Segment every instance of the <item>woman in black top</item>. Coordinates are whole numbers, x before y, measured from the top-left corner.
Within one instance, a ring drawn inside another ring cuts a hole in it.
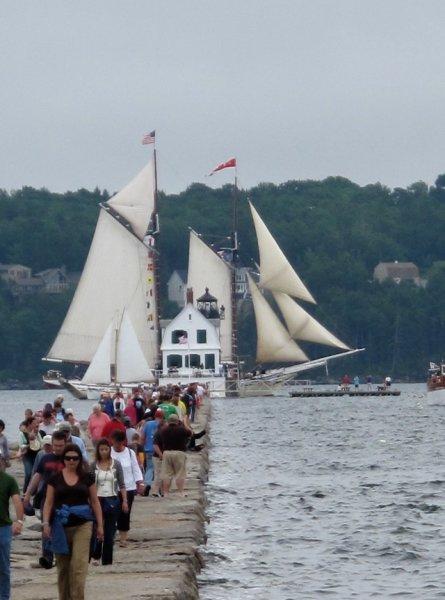
[[[62,455],[64,466],[62,471],[53,475],[49,480],[43,514],[43,533],[45,537],[51,537],[50,521],[53,522],[55,510],[65,505],[70,508],[90,505],[97,523],[97,539],[103,541],[103,525],[102,514],[93,477],[85,471],[81,452],[77,444],[67,444]],[[92,530],[92,521],[79,515],[69,514],[64,530],[69,550],[68,554],[56,554],[56,560],[58,575],[59,600],[84,600],[86,579],[88,567],[90,542]]]

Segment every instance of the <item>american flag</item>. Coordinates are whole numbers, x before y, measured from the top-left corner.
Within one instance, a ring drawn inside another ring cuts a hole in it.
[[[145,134],[142,139],[142,145],[154,144],[155,142],[155,130],[154,130],[149,133]]]

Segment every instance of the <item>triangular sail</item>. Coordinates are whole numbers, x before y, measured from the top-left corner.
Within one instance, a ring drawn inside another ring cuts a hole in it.
[[[349,347],[342,342],[332,334],[315,319],[310,315],[291,298],[286,294],[279,292],[273,292],[274,298],[284,318],[288,330],[292,338],[336,347],[349,351]]]
[[[290,264],[253,205],[249,202],[257,237],[260,259],[260,275],[259,286],[268,290],[283,292],[309,302],[315,303],[314,299],[306,287]]]
[[[151,160],[132,181],[106,203],[110,206],[126,219],[131,225],[135,234],[142,240],[145,236],[150,218],[154,210],[155,194],[155,179],[154,160]]]
[[[116,358],[116,381],[120,383],[128,382],[150,381],[153,377],[149,365],[148,365],[138,341],[136,333],[126,310],[123,316],[118,335]]]
[[[87,259],[75,294],[67,314],[55,341],[46,358],[75,362],[90,363],[110,323],[117,313],[122,314],[126,308],[131,318],[140,346],[149,365],[155,366],[158,359],[158,341],[155,316],[157,311],[153,277],[150,273],[149,249],[112,216],[101,208],[98,221]]]
[[[111,348],[113,333],[113,323],[111,322],[108,327],[90,364],[82,379],[82,383],[91,384],[106,383],[107,385],[111,380],[110,374]]]
[[[255,284],[250,276],[248,275],[249,286],[251,293],[255,315],[257,332],[257,361],[262,363],[273,362],[300,362],[308,360],[307,356],[291,337]]]
[[[232,361],[232,275],[230,266],[203,241],[199,237],[196,232],[190,231],[188,275],[187,287],[192,288],[195,300],[204,293],[206,288],[209,288],[210,293],[217,298],[219,307],[224,306],[225,310],[225,318],[220,321],[221,361]]]

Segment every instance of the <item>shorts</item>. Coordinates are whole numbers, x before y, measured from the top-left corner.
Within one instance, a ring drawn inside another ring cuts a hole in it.
[[[170,480],[173,478],[180,478],[184,479],[186,476],[186,455],[184,451],[165,451],[163,455],[161,471],[161,480]]]

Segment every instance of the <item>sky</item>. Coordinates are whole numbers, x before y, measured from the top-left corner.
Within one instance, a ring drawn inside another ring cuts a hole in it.
[[[445,4],[444,0],[51,0],[1,0],[0,13],[0,189],[17,189],[26,185],[62,192],[79,188],[117,190],[127,183],[149,159],[152,147],[140,145],[143,133],[156,129],[159,188],[173,194],[197,181],[215,187],[233,180],[229,170],[209,178],[205,176],[215,165],[236,155],[241,188],[264,182],[280,183],[292,179],[318,179],[340,175],[363,185],[379,181],[390,187],[404,187],[420,179],[432,185],[438,174],[445,172],[445,79],[442,74],[445,55]]]

